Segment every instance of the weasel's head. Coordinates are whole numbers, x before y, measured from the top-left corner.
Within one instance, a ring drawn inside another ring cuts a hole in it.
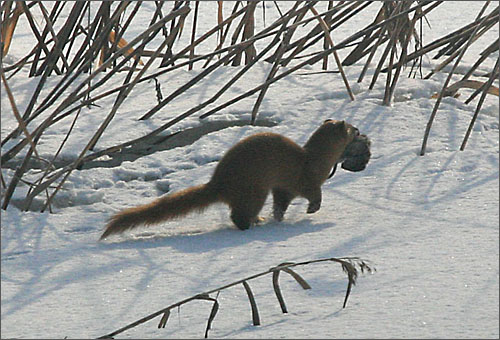
[[[348,123],[342,120],[343,121],[328,119],[323,122],[321,129],[325,129],[329,131],[338,141],[342,143],[344,147],[353,141],[355,137],[360,135],[359,130],[355,127]]]
[[[346,170],[355,172],[364,170],[371,156],[371,152],[370,149],[371,143],[367,136],[363,134],[361,134],[357,128],[343,121],[338,121],[329,119],[324,121],[322,127],[331,131],[331,133],[335,136],[336,142],[336,147],[343,147],[343,152],[339,159],[338,163],[342,163],[342,168]]]

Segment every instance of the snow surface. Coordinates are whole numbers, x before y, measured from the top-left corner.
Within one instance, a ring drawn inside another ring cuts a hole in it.
[[[444,98],[431,131],[426,154],[419,156],[424,131],[435,101],[429,98],[441,89],[447,74],[438,74],[426,81],[401,77],[391,107],[382,106],[386,75],[382,75],[374,90],[368,90],[371,72],[360,85],[356,81],[363,64],[345,68],[357,100],[350,101],[338,74],[292,75],[271,86],[258,113],[263,126],[236,125],[249,120],[255,97],[237,103],[204,120],[193,117],[174,126],[168,133],[192,127],[196,139],[183,146],[160,151],[113,166],[98,166],[73,172],[54,204],[55,213],[20,212],[15,204],[23,199],[29,187],[20,187],[1,219],[1,338],[89,338],[102,336],[180,300],[263,271],[286,261],[296,262],[329,257],[358,256],[369,261],[378,271],[360,276],[345,309],[341,309],[347,281],[338,263],[316,264],[295,268],[313,288],[305,291],[284,273],[279,279],[289,313],[282,314],[273,291],[270,275],[249,281],[261,314],[261,326],[253,327],[248,299],[241,285],[222,291],[218,297],[220,308],[208,336],[215,338],[499,338],[499,98],[488,95],[464,152],[458,151],[478,101],[463,104],[471,91],[462,89],[460,98]],[[306,215],[306,200],[294,200],[281,224],[272,220],[269,199],[262,212],[267,222],[243,232],[230,224],[227,206],[214,205],[203,214],[132,231],[98,243],[106,219],[121,209],[145,203],[162,194],[206,182],[225,151],[242,138],[257,132],[272,131],[285,135],[302,144],[326,118],[343,119],[356,126],[372,140],[372,158],[365,171],[354,173],[341,170],[323,185],[323,207],[316,214]],[[98,145],[100,149],[141,136],[208,98],[240,69],[229,67],[214,72],[208,79],[181,96],[148,121],[140,122],[136,119],[156,103],[154,83],[142,83],[135,88]],[[165,329],[157,329],[158,318],[125,332],[116,337],[147,338],[202,338],[212,303],[197,301],[185,305],[171,315]],[[446,2],[428,16],[433,29],[423,38],[428,42],[474,20],[483,2]],[[99,102],[100,108],[84,109],[63,153],[64,159],[72,160],[113,105],[114,97]],[[219,101],[234,97],[263,82],[271,66],[260,62]],[[24,71],[9,81],[21,111],[26,106],[37,81]],[[40,143],[39,153],[48,157],[64,138],[69,122],[56,125]],[[184,69],[159,77],[165,95],[199,72]],[[466,54],[462,75],[499,32],[496,26]],[[2,87],[2,136],[17,125]],[[15,39],[9,56],[14,61],[25,55],[26,47]],[[200,16],[207,28],[214,26],[213,9]],[[499,54],[490,57],[480,71],[489,72]],[[108,89],[121,85],[124,75],[111,79]],[[344,28],[345,37],[360,27],[353,22]],[[2,175],[9,181],[14,170],[2,168]],[[214,127],[210,133],[195,135],[204,126]],[[268,21],[275,5],[266,1]],[[20,31],[29,32],[29,26],[20,19]],[[426,70],[437,62],[428,58]],[[362,26],[374,18],[368,15]],[[319,64],[308,69],[317,72]],[[48,80],[57,83],[57,75]]]

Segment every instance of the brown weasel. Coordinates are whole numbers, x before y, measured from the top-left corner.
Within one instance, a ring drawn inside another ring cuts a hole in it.
[[[161,197],[150,203],[127,209],[117,213],[109,221],[101,238],[143,225],[149,225],[182,216],[193,210],[201,211],[213,203],[220,202],[226,203],[231,208],[231,219],[240,230],[248,229],[250,225],[256,221],[270,191],[273,195],[273,215],[276,220],[281,221],[287,208],[293,199],[298,196],[306,198],[309,202],[307,213],[314,213],[320,209],[321,201],[321,186],[328,177],[332,168],[342,161],[344,150],[359,134],[358,129],[343,121],[326,120],[312,135],[304,146],[300,146],[290,139],[275,133],[260,133],[245,138],[228,150],[218,164],[209,182]]]

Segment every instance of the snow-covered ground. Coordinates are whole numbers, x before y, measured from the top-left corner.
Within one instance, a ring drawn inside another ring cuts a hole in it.
[[[460,98],[444,98],[431,131],[426,154],[419,156],[424,130],[436,100],[430,97],[441,89],[447,74],[438,74],[428,80],[400,78],[391,107],[381,105],[384,94],[385,74],[370,92],[371,72],[360,85],[355,83],[363,64],[345,68],[357,100],[351,102],[338,74],[292,75],[271,86],[259,111],[260,126],[238,125],[239,121],[248,121],[256,97],[244,100],[202,121],[192,116],[168,132],[193,127],[194,141],[178,140],[180,146],[122,162],[115,166],[97,166],[73,172],[53,204],[55,213],[20,212],[14,203],[24,198],[29,187],[20,187],[1,219],[1,338],[89,338],[104,335],[180,300],[252,275],[289,260],[294,262],[331,257],[356,256],[369,260],[378,271],[360,276],[345,310],[342,306],[347,280],[338,263],[308,265],[296,269],[313,288],[304,292],[294,280],[282,273],[280,282],[289,313],[282,314],[274,294],[270,275],[249,281],[259,307],[261,326],[253,327],[247,295],[241,285],[222,291],[218,297],[220,308],[209,335],[213,338],[499,338],[499,98],[488,94],[465,150],[458,151],[478,101],[463,104],[471,91],[462,89]],[[230,224],[228,207],[219,204],[202,213],[148,228],[140,228],[98,243],[105,221],[117,210],[145,203],[162,194],[206,182],[225,151],[242,138],[261,131],[279,132],[302,144],[326,118],[347,120],[372,140],[372,158],[365,171],[354,173],[341,170],[323,185],[323,202],[321,210],[311,215],[305,213],[307,202],[301,198],[293,202],[281,224],[272,220],[269,198],[262,213],[267,222],[242,232]],[[137,122],[137,118],[156,103],[154,83],[138,84],[97,146],[101,149],[141,136],[208,98],[240,69],[229,67],[219,70],[147,121]],[[212,303],[197,301],[183,306],[171,315],[165,329],[157,329],[159,318],[123,333],[117,337],[150,338],[202,338]],[[428,42],[473,20],[484,2],[446,2],[428,16],[433,29],[423,38]],[[113,98],[98,103],[101,107],[83,110],[62,157],[73,160],[113,105]],[[227,100],[263,82],[271,65],[260,63],[221,98]],[[38,81],[25,72],[9,81],[22,113]],[[40,141],[38,152],[43,156],[52,154],[67,132],[68,125],[59,124]],[[159,77],[165,95],[199,72],[182,69]],[[481,52],[499,33],[497,26],[473,46],[459,71],[463,74]],[[2,88],[2,136],[16,126],[6,95]],[[14,40],[11,59],[24,56],[25,49]],[[495,53],[478,72],[489,73],[499,53]],[[121,85],[124,75],[110,80],[110,88]],[[214,25],[213,11],[206,13],[207,28]],[[3,178],[10,180],[14,170],[2,169]],[[344,28],[347,37],[359,26]],[[57,75],[48,80],[57,83]],[[198,133],[208,127],[209,133]]]

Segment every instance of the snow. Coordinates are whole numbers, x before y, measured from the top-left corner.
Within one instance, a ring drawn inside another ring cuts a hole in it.
[[[19,186],[8,209],[1,215],[1,331],[4,338],[88,338],[101,336],[181,300],[269,269],[285,261],[297,262],[328,257],[358,256],[369,261],[378,271],[360,276],[345,309],[341,309],[348,280],[337,263],[307,265],[295,269],[313,288],[305,291],[284,272],[279,280],[289,313],[282,314],[274,294],[270,275],[249,281],[259,307],[261,326],[253,327],[247,295],[241,285],[222,291],[218,297],[220,308],[208,337],[219,338],[499,338],[499,98],[488,94],[465,150],[458,151],[479,99],[468,105],[463,103],[473,90],[463,89],[459,98],[444,98],[432,127],[425,156],[419,156],[424,130],[436,100],[430,97],[440,90],[448,73],[440,73],[428,80],[400,77],[391,107],[382,106],[386,76],[382,74],[373,90],[368,90],[373,68],[360,85],[355,82],[364,64],[358,64],[345,68],[357,100],[351,102],[338,74],[291,75],[271,86],[260,108],[257,126],[247,125],[256,96],[243,100],[202,121],[194,116],[166,131],[167,135],[190,127],[191,137],[172,141],[172,147],[112,164],[106,157],[81,170],[74,171],[53,203],[53,214],[36,212],[45,202],[43,195],[35,199],[31,212],[21,212],[18,208],[29,187]],[[154,197],[208,181],[217,161],[237,141],[256,132],[274,131],[303,144],[320,123],[327,118],[346,120],[372,139],[372,158],[365,171],[354,173],[340,170],[323,185],[323,207],[313,215],[306,214],[306,200],[295,199],[281,224],[272,220],[270,198],[261,213],[266,222],[242,232],[230,223],[228,207],[215,204],[202,214],[139,229],[98,242],[107,219],[118,210],[151,201]],[[138,118],[156,104],[154,82],[143,82],[134,89],[99,142],[98,150],[144,135],[210,97],[242,68],[224,67],[176,99],[149,120],[137,122]],[[158,318],[116,336],[131,338],[202,338],[212,303],[195,301],[173,310],[165,329],[157,329]],[[446,2],[428,16],[432,27],[423,40],[428,42],[474,20],[483,2]],[[101,106],[83,109],[61,157],[73,161],[113,105],[114,97],[97,102]],[[265,63],[258,63],[252,71],[227,91],[220,103],[263,83],[271,67]],[[38,81],[25,70],[9,81],[21,113],[26,106]],[[64,138],[71,121],[55,125],[40,142],[38,152],[48,159]],[[201,71],[181,69],[158,77],[165,96]],[[498,25],[473,45],[463,64],[471,66],[477,56],[498,34]],[[3,137],[17,125],[2,87],[2,133]],[[27,49],[15,39],[10,52],[14,61],[25,55]],[[215,25],[213,11],[207,11],[200,21],[207,29]],[[121,85],[125,75],[111,78],[108,89]],[[2,167],[2,175],[9,182],[14,170]],[[274,5],[267,3],[266,21],[270,23]],[[490,72],[498,52],[480,71]],[[359,27],[346,26],[342,32],[346,37]],[[19,29],[29,32],[29,26],[20,19]],[[425,70],[438,63],[429,57]],[[48,81],[55,85],[59,78],[53,75]],[[9,143],[1,148],[3,153],[15,144]],[[465,74],[467,66],[457,71]]]

